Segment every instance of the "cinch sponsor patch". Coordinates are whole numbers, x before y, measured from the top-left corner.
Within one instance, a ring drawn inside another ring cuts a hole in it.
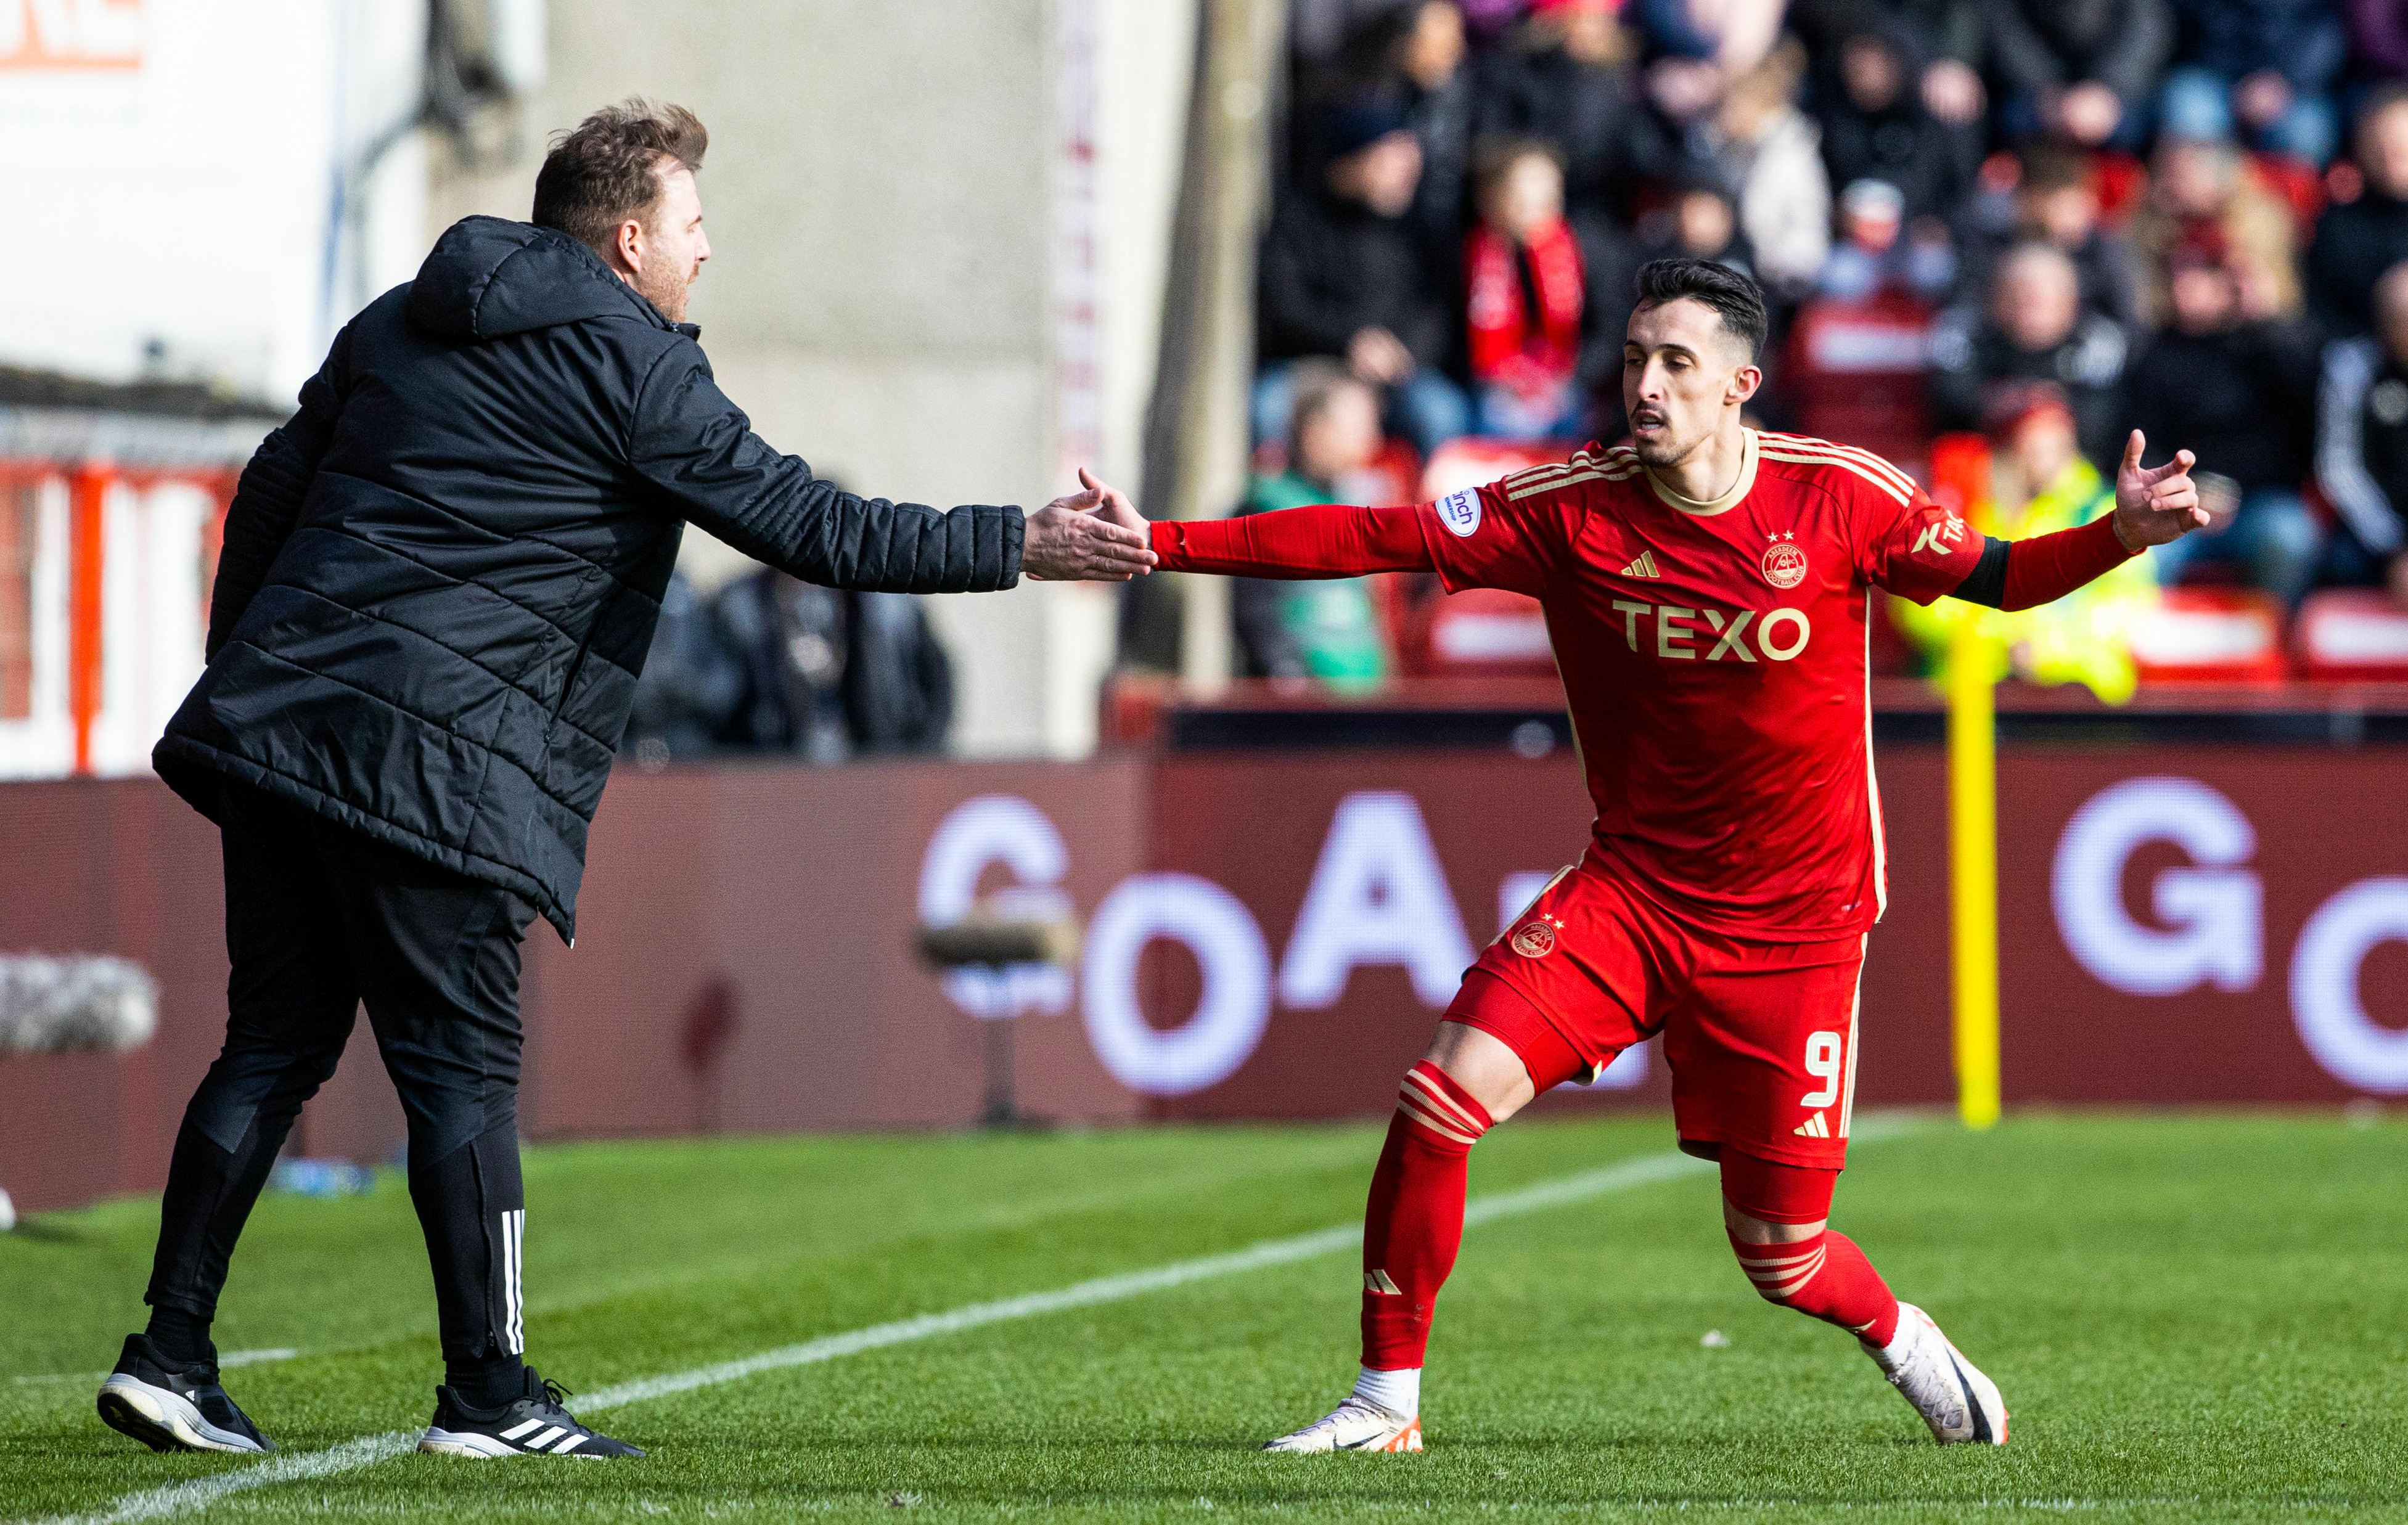
[[[1477,489],[1466,489],[1450,494],[1436,503],[1436,511],[1448,529],[1459,537],[1469,537],[1478,530],[1482,517],[1482,507]]]

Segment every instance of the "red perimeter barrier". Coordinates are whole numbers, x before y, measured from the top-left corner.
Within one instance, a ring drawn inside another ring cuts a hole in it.
[[[981,1113],[986,1033],[973,1012],[1014,1012],[1018,1103],[1031,1116],[1079,1120],[1381,1114],[1466,962],[1543,876],[1579,854],[1589,812],[1564,756],[1366,750],[1186,755],[1080,763],[684,767],[617,777],[597,822],[575,952],[538,926],[527,940],[525,1128],[532,1137],[969,1125]],[[2005,1090],[2015,1102],[2315,1104],[2408,1092],[2408,813],[2392,807],[2404,760],[2397,748],[2008,746],[2000,760]],[[32,1209],[158,1187],[183,1102],[219,1046],[225,972],[213,829],[150,780],[0,786],[0,951],[119,952],[148,964],[165,987],[160,1037],[134,1055],[0,1059],[0,1183]],[[1859,1086],[1866,1105],[1949,1099],[1942,754],[1933,744],[1883,748],[1892,899],[1865,973]],[[937,978],[910,960],[912,927],[1014,882],[1059,891],[1088,925],[1082,967]],[[379,1160],[401,1140],[400,1117],[360,1023],[342,1070],[304,1115],[298,1150]],[[1662,1103],[1666,1076],[1651,1055],[1552,1108]]]

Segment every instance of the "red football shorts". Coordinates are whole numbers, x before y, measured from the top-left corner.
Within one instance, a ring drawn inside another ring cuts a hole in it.
[[[1476,962],[1445,1018],[1497,1035],[1523,1058],[1539,1090],[1599,1072],[1625,1048],[1660,1032],[1671,1076],[1676,1130],[1684,1148],[1712,1157],[1725,1145],[1759,1158],[1821,1169],[1843,1167],[1852,1106],[1863,936],[1810,944],[1758,943],[1705,931],[1675,918],[1634,889],[1593,852],[1559,877]]]

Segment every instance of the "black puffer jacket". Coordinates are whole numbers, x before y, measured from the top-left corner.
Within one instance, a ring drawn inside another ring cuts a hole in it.
[[[581,245],[550,229],[471,217],[445,233],[414,281],[377,299],[341,333],[292,421],[267,437],[245,471],[229,515],[212,606],[207,668],[153,754],[160,775],[205,814],[215,815],[220,777],[242,779],[459,873],[517,891],[570,937],[587,838],[677,554],[682,520],[692,520],[744,552],[820,584],[922,592],[991,591],[1016,582],[1025,524],[1019,508],[978,506],[939,511],[844,494],[750,433],[747,418],[717,389],[692,326],[671,324]]]

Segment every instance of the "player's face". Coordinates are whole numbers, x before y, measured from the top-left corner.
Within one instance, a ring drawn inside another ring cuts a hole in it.
[[[1720,315],[1701,303],[1684,298],[1635,310],[1629,321],[1624,351],[1623,391],[1635,451],[1642,463],[1658,467],[1677,464],[1715,434],[1756,389],[1762,373],[1749,359],[1744,344],[1723,328]]]

